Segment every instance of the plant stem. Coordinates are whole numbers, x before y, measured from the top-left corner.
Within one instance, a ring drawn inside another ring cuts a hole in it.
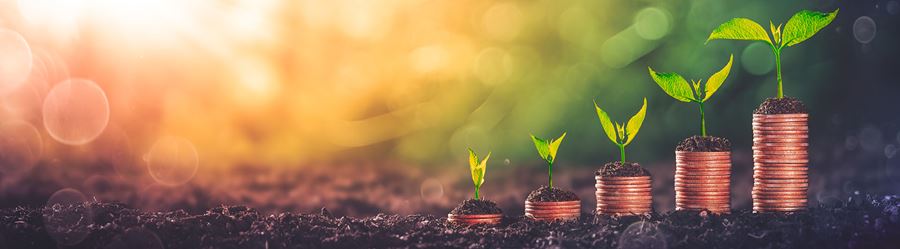
[[[549,183],[549,187],[551,188],[553,187],[552,172],[552,163],[548,163],[548,167]]]
[[[475,195],[474,199],[477,200],[479,200],[480,196],[479,198],[479,192],[480,188],[479,187],[475,187]]]
[[[776,65],[777,76],[778,86],[777,96],[779,99],[784,97],[783,96],[782,77],[781,63],[780,56],[781,48],[776,48],[773,44],[772,48],[775,55]]]
[[[707,136],[705,120],[704,105],[704,103],[702,102],[698,102],[699,106],[701,123],[701,133],[703,137],[706,137]]]
[[[621,158],[621,163],[623,163],[624,164],[626,159],[625,155],[625,151],[624,148],[625,148],[624,144],[618,144],[619,150],[620,150]]]

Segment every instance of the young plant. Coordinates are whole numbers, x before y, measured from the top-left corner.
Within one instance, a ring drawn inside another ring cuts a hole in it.
[[[616,144],[620,151],[621,157],[621,162],[624,163],[626,159],[625,154],[625,147],[630,144],[638,132],[645,118],[647,102],[645,97],[644,99],[642,108],[634,115],[630,118],[626,125],[621,124],[617,122],[614,124],[607,113],[600,108],[595,101],[594,104],[601,124],[604,131],[609,139]]]
[[[693,80],[689,83],[680,75],[676,73],[661,73],[655,72],[652,68],[648,67],[649,73],[652,79],[670,96],[682,102],[694,102],[699,105],[701,128],[701,135],[707,137],[704,109],[704,104],[724,82],[730,71],[733,59],[733,54],[729,59],[728,63],[719,71],[715,73],[704,83],[701,82],[702,80],[695,81]]]
[[[552,140],[539,138],[533,135],[531,137],[540,156],[548,165],[549,187],[553,188],[552,171],[552,167],[557,155],[558,149],[561,143],[566,135],[565,131],[560,137]]]
[[[474,199],[476,200],[480,199],[480,188],[484,182],[484,178],[486,169],[486,164],[491,155],[490,151],[487,156],[483,160],[479,161],[477,156],[474,151],[470,148],[468,148],[470,169],[475,190],[475,195]]]
[[[771,48],[775,56],[778,86],[777,98],[783,98],[783,93],[781,67],[781,52],[783,48],[798,44],[810,38],[826,26],[831,23],[838,13],[839,9],[829,13],[824,13],[806,10],[803,10],[793,15],[784,26],[784,30],[781,29],[782,23],[776,28],[770,20],[771,39],[763,27],[759,24],[747,18],[735,18],[723,23],[714,30],[707,39],[707,43],[712,40],[722,39],[733,40],[753,40],[766,42]]]

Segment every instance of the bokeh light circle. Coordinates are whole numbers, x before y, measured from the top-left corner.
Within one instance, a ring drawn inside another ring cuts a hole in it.
[[[0,28],[0,58],[0,96],[4,95],[18,88],[21,84],[27,80],[30,74],[33,63],[33,59],[31,50],[26,40],[18,32]]]
[[[896,15],[896,14],[900,13],[900,3],[897,2],[899,1],[889,1],[887,4],[887,12],[892,15]]]
[[[134,227],[128,229],[122,234],[114,238],[105,248],[108,249],[163,249],[164,247],[160,238],[153,232],[148,229],[140,227]]]
[[[69,188],[65,188],[57,191],[50,197],[43,211],[42,215],[45,231],[59,244],[69,246],[77,244],[86,238],[90,233],[90,226],[92,222],[93,215],[89,205],[86,205],[87,199],[84,194],[77,190]]]
[[[194,177],[198,169],[199,161],[199,157],[195,147],[191,142],[183,138],[170,136],[166,136],[158,140],[151,148],[146,157],[148,166],[149,173],[155,181],[161,184],[171,186],[181,185],[187,182]]]
[[[514,72],[514,63],[510,54],[504,50],[499,48],[487,48],[480,52],[475,61],[474,69],[476,77],[487,85],[495,85],[506,81]]]
[[[741,64],[746,71],[754,75],[765,75],[771,72],[775,66],[771,48],[761,43],[751,43],[742,51],[741,58]]]
[[[649,40],[657,40],[667,35],[671,25],[669,15],[665,10],[653,7],[649,7],[639,11],[634,18],[634,26],[637,33],[641,38]]]
[[[875,38],[877,29],[876,24],[873,19],[867,16],[862,16],[857,18],[853,25],[853,34],[855,39],[860,43],[867,44],[871,42]]]
[[[42,139],[39,130],[29,123],[22,121],[11,121],[0,124],[0,173],[7,174],[23,173],[27,171],[37,164],[41,157],[43,152]]]
[[[523,15],[521,10],[515,3],[509,2],[502,2],[492,5],[484,14],[482,20],[485,31],[492,37],[498,40],[505,41],[509,41],[515,38],[519,33],[523,25]]]
[[[101,134],[108,124],[110,116],[110,108],[105,92],[95,83],[89,80],[81,79],[69,79],[58,84],[52,88],[45,98],[42,110],[44,125],[50,136],[61,143],[71,145],[81,145],[91,142]]]
[[[444,193],[443,184],[439,180],[432,178],[428,178],[422,182],[420,188],[420,192],[421,198],[427,202],[437,202],[443,197]]]
[[[642,221],[638,221],[630,225],[623,231],[618,240],[618,244],[617,248],[622,249],[662,249],[667,248],[667,243],[664,235],[658,225],[654,223]]]
[[[893,144],[889,144],[885,146],[884,151],[885,156],[889,159],[894,157],[896,154],[898,150],[897,146]]]
[[[882,131],[876,127],[872,125],[866,125],[861,131],[858,137],[860,147],[865,150],[871,152],[877,152],[883,149],[883,144],[884,144]]]

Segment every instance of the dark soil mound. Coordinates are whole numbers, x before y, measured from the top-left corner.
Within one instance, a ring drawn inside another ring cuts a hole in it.
[[[677,151],[700,152],[725,152],[731,150],[731,144],[729,140],[725,138],[716,137],[710,136],[702,137],[704,136],[693,136],[683,140],[677,145],[676,149]]]
[[[754,112],[754,114],[789,114],[808,113],[805,106],[799,99],[792,97],[785,96],[784,98],[769,98],[764,101]]]
[[[807,211],[790,214],[755,214],[748,210],[734,210],[731,214],[715,215],[704,212],[677,211],[672,213],[625,217],[585,214],[573,222],[551,223],[523,219],[521,215],[510,217],[496,226],[458,226],[446,222],[446,216],[411,215],[407,216],[381,214],[364,218],[332,217],[315,214],[284,213],[264,215],[246,207],[232,206],[215,208],[199,214],[190,214],[183,211],[161,212],[144,212],[117,204],[91,203],[93,225],[85,227],[89,233],[83,241],[71,246],[60,246],[48,235],[41,213],[71,213],[72,209],[29,208],[25,207],[0,209],[0,248],[165,248],[169,249],[222,248],[226,249],[237,248],[536,248],[832,248],[896,248],[900,241],[900,199],[896,196],[871,196],[854,194],[844,201],[821,204]]]
[[[542,186],[542,187],[538,189],[531,192],[528,196],[526,200],[534,202],[535,201],[545,202],[562,201],[576,201],[580,199],[576,194],[570,191],[567,191],[556,188],[551,188],[546,186]]]
[[[473,199],[470,199],[465,201],[455,208],[449,213],[454,214],[501,214],[502,210],[497,207],[496,203],[488,200],[481,199],[477,200]]]
[[[638,163],[628,162],[623,163],[618,161],[607,163],[594,173],[599,176],[609,177],[618,176],[648,176],[651,174],[647,170],[641,167]]]

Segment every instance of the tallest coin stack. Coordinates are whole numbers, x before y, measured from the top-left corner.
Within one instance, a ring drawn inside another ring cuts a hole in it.
[[[807,205],[808,177],[808,114],[802,113],[798,114],[754,114],[752,123],[753,135],[754,184],[752,194],[754,212],[790,212],[804,210]]]

